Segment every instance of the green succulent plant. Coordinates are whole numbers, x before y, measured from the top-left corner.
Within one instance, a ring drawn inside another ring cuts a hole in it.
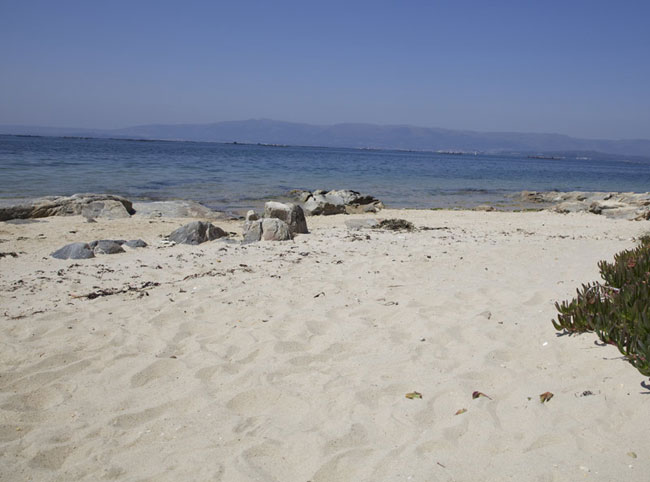
[[[571,333],[595,332],[604,343],[615,345],[631,364],[635,366],[643,375],[650,376],[650,235],[639,237],[640,244],[636,248],[623,251],[615,255],[612,263],[601,261],[597,264],[604,283],[596,282],[584,284],[577,291],[576,297],[571,300],[555,304],[558,313],[557,320],[551,321],[556,330]]]

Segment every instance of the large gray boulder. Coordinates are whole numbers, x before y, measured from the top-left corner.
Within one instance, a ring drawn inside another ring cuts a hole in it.
[[[289,227],[292,234],[303,233],[308,233],[307,225],[303,209],[299,206],[292,203],[286,204],[272,201],[265,204],[264,218],[275,218],[284,221]]]
[[[245,227],[244,236],[244,242],[269,241],[283,241],[292,239],[292,234],[289,225],[280,219],[274,218],[264,218],[253,222],[252,222]]]
[[[52,253],[51,252],[51,257],[58,259],[87,259],[95,257],[93,250],[89,244],[80,242],[69,244]]]
[[[197,245],[207,241],[211,241],[228,235],[223,229],[222,229],[213,225],[208,222],[198,221],[194,221],[179,228],[172,232],[168,237],[170,241],[173,241],[178,244],[186,244]]]
[[[47,197],[29,201],[19,204],[0,207],[0,222],[12,219],[27,219],[54,216],[64,216],[81,215],[85,208],[87,213],[96,213],[85,217],[123,216],[125,211],[127,215],[134,214],[132,203],[126,199],[120,196],[86,193],[88,194],[75,194],[71,196]],[[123,209],[118,208],[117,204],[121,204]],[[95,203],[104,203],[102,205]]]

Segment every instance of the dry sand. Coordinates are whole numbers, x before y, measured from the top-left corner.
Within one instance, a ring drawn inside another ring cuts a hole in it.
[[[598,347],[596,335],[558,336],[549,321],[555,316],[554,302],[572,297],[579,283],[598,279],[597,261],[634,245],[633,238],[649,229],[649,223],[613,220],[590,214],[521,213],[385,210],[380,217],[400,217],[434,229],[408,233],[347,230],[343,221],[364,216],[307,218],[312,233],[284,243],[235,244],[217,240],[198,246],[162,246],[159,238],[189,220],[132,218],[87,224],[81,217],[49,218],[26,224],[0,223],[0,251],[20,254],[0,259],[0,480],[140,480],[307,481],[647,480],[650,473],[650,393],[643,378],[612,346]],[[54,260],[47,255],[67,242],[143,238],[150,247],[86,260]],[[143,286],[149,281],[160,285],[88,300],[80,296],[101,289]],[[217,222],[223,229],[240,232],[240,222]],[[543,405],[538,395],[549,390],[556,396]],[[409,400],[404,394],[418,390],[424,398]],[[492,397],[471,399],[476,389]]]

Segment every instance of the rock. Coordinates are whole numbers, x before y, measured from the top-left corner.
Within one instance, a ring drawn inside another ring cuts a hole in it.
[[[148,247],[147,243],[140,239],[136,239],[138,240],[130,240],[125,242],[124,244],[129,247],[132,248],[139,248]]]
[[[254,221],[247,221],[244,225],[243,232],[244,242],[247,243],[260,241],[262,237],[262,220],[256,220]]]
[[[496,210],[495,209],[493,206],[485,205],[479,205],[474,208],[475,211],[491,212]]]
[[[71,196],[51,197],[42,198],[30,201],[23,204],[6,206],[0,207],[0,221],[12,219],[27,219],[54,216],[69,216],[82,214],[82,210],[91,203],[113,201],[120,203],[128,214],[133,214],[134,212],[131,202],[124,198],[119,196],[99,194],[75,194]],[[106,213],[110,212],[114,215],[118,210],[112,202]],[[102,209],[95,208],[101,215]]]
[[[259,219],[259,216],[253,210],[249,210],[246,214],[245,220],[248,222],[255,221]]]
[[[602,214],[602,208],[597,202],[593,202],[589,207],[588,211],[594,214],[598,214],[598,215]]]
[[[223,212],[215,211],[196,202],[192,201],[175,200],[171,201],[137,202],[133,204],[137,216],[148,218],[168,217],[175,218],[198,218],[212,220],[226,219],[230,217]]]
[[[354,219],[350,220],[346,220],[345,223],[346,227],[351,230],[357,230],[375,228],[379,226],[379,221],[375,219]]]
[[[520,195],[522,201],[527,202],[533,203],[537,203],[546,202],[542,193],[539,193],[535,191],[522,191]]]
[[[346,205],[345,210],[346,214],[354,214],[373,213],[377,213],[381,208],[374,204],[368,204],[366,205]]]
[[[585,212],[602,215],[614,219],[639,219],[639,215],[650,203],[650,193],[622,193],[600,192],[531,192],[525,191],[520,194],[522,200],[529,202],[548,203],[550,210],[562,213]]]
[[[81,210],[81,215],[88,219],[102,218],[111,219],[127,218],[131,216],[129,213],[121,202],[114,200],[105,200],[103,201],[93,201],[83,206]]]
[[[650,210],[645,210],[635,213],[637,214],[635,218],[634,219],[638,221],[645,220],[650,220]]]
[[[51,252],[51,257],[58,259],[85,259],[94,258],[95,256],[93,251],[89,244],[80,242],[69,244],[52,253]]]
[[[292,234],[289,225],[280,219],[274,218],[265,218],[252,222],[244,234],[244,242],[269,241],[283,241],[292,239]]]
[[[187,244],[196,245],[207,241],[211,241],[228,235],[226,232],[220,228],[215,226],[210,223],[201,221],[193,221],[173,231],[168,237],[170,241],[173,241],[178,244]]]
[[[284,221],[289,227],[292,234],[303,233],[308,233],[307,225],[304,213],[301,207],[292,203],[286,204],[272,201],[265,203],[264,218],[275,218]]]
[[[127,242],[123,240],[97,240],[89,243],[90,248],[92,248],[95,255],[102,254],[114,254],[123,253],[126,251],[122,248],[122,244]]]
[[[335,205],[330,203],[326,201],[318,200],[312,197],[304,203],[303,208],[305,213],[309,215],[327,215],[340,214],[345,213],[345,205]]]
[[[335,190],[329,191],[317,190],[311,193],[304,191],[300,193],[299,198],[303,203],[303,208],[306,214],[311,215],[327,215],[348,213],[353,214],[368,212],[376,212],[384,207],[383,203],[372,196],[364,195],[352,190]]]

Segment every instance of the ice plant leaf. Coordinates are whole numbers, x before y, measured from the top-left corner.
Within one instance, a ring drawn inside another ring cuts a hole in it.
[[[547,402],[551,399],[553,398],[554,394],[550,392],[545,392],[539,396],[542,403]]]
[[[467,409],[463,408],[461,409],[459,409],[455,414],[455,415],[459,415],[464,413],[467,412]]]
[[[423,399],[422,394],[416,391],[408,393],[404,396],[408,399]]]
[[[480,397],[484,397],[489,399],[492,400],[492,398],[485,394],[479,391],[474,391],[471,398],[476,399]]]

